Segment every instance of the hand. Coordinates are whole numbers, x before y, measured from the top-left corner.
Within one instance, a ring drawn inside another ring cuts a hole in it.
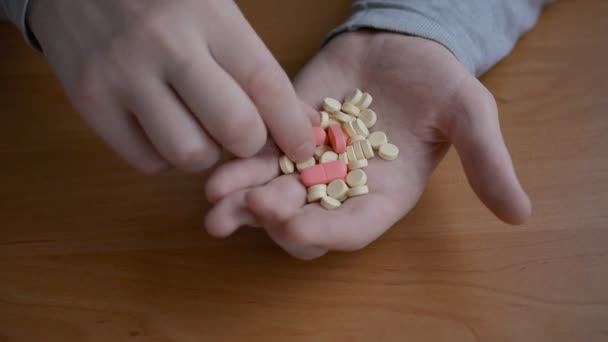
[[[519,183],[501,133],[495,101],[487,89],[460,64],[450,52],[437,43],[419,38],[387,33],[370,33],[358,32],[339,35],[307,65],[295,81],[297,93],[310,104],[317,105],[326,95],[341,99],[356,87],[369,91],[375,98],[373,106],[379,118],[376,129],[387,132],[390,141],[402,150],[397,161],[372,160],[366,171],[371,195],[350,199],[338,210],[328,211],[317,204],[305,204],[306,191],[295,176],[278,176],[277,151],[270,148],[254,158],[234,161],[221,167],[208,182],[209,199],[217,203],[206,219],[207,230],[214,236],[227,236],[243,225],[262,225],[271,237],[290,254],[303,259],[317,258],[330,250],[351,251],[362,248],[376,239],[413,208],[419,199],[431,174],[453,143],[458,152],[470,184],[486,206],[504,221],[514,224],[522,223],[531,214],[531,203]]]
[[[74,105],[88,123],[123,157],[135,167],[146,172],[160,171],[170,165],[189,171],[199,171],[216,163],[220,156],[220,146],[240,157],[250,157],[263,147],[267,139],[267,127],[275,141],[292,158],[302,160],[309,158],[314,150],[310,117],[311,108],[299,101],[289,79],[241,13],[234,1],[160,0],[82,0],[34,0],[31,5],[30,25],[51,65]]]

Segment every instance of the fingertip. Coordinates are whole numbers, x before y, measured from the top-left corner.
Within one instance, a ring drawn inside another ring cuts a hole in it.
[[[503,215],[497,216],[502,220],[507,223],[513,225],[522,225],[526,223],[530,218],[532,216],[533,210],[532,202],[526,193],[522,189],[520,194],[519,199],[511,202],[511,210],[507,215]]]

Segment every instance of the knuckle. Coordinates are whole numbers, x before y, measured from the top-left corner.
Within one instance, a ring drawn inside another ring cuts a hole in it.
[[[311,234],[309,229],[306,229],[306,227],[296,223],[290,222],[285,227],[284,231],[285,239],[300,246],[314,246],[318,245],[317,239]]]
[[[207,157],[207,148],[201,144],[179,144],[172,150],[174,150],[172,159],[175,166],[183,171],[194,172],[207,168],[211,162]]]
[[[276,65],[273,61],[261,61],[263,62],[254,63],[255,67],[248,76],[245,84],[245,88],[256,104],[262,105],[281,95],[284,90],[284,86],[287,80],[286,76],[280,67]]]
[[[265,139],[260,139],[259,137],[265,138],[265,134],[259,132],[264,130],[256,113],[244,114],[241,111],[241,114],[227,115],[224,120],[218,133],[218,138],[224,146],[240,157],[248,157],[258,152],[264,145]]]

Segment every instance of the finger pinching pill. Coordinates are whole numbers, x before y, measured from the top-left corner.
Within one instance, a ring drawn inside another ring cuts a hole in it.
[[[346,182],[350,188],[361,186],[367,184],[367,176],[365,172],[361,169],[356,169],[349,172],[346,178]]]
[[[331,182],[327,187],[327,195],[342,202],[342,201],[346,200],[349,188],[346,184],[343,179],[339,179]]]
[[[363,92],[359,89],[356,89],[351,96],[348,97],[345,102],[348,103],[355,105],[358,104],[361,100],[363,96]]]
[[[331,210],[339,208],[342,205],[340,201],[328,196],[326,196],[322,198],[320,204],[326,209]]]
[[[281,170],[283,174],[288,175],[286,174],[291,174],[295,172],[295,167],[293,162],[286,156],[283,156],[279,158],[279,165]]]
[[[386,134],[384,132],[379,131],[371,133],[368,139],[374,149],[378,150],[381,146],[388,143],[388,139]]]
[[[345,179],[347,172],[347,165],[342,162],[343,161],[336,161],[323,164],[319,164],[305,169],[301,172],[300,177],[301,183],[307,187],[322,184],[327,184],[337,179]]]
[[[340,111],[340,110],[342,106],[340,102],[338,100],[331,98],[327,97],[329,98],[325,98],[323,103],[323,107],[328,113],[332,114]]]
[[[296,166],[297,170],[301,172],[307,168],[313,167],[316,163],[316,161],[315,159],[311,157],[311,158],[305,161],[306,162],[297,163]]]
[[[383,144],[379,149],[378,153],[381,158],[385,160],[391,161],[397,159],[397,158],[399,154],[399,150],[396,145],[390,144]]]
[[[332,151],[328,151],[323,154],[319,160],[319,163],[323,164],[325,163],[332,162],[338,160],[338,154]]]
[[[320,127],[313,127],[315,137],[315,141],[317,146],[325,144],[327,137],[325,130]]]
[[[346,152],[346,146],[347,148],[346,139],[344,133],[340,125],[332,125],[328,127],[328,134],[331,145],[336,153],[341,153]]]
[[[348,191],[348,197],[356,197],[368,194],[369,193],[369,189],[368,186],[364,185],[362,186],[360,186],[352,188]]]
[[[377,120],[377,115],[373,110],[369,109],[365,109],[360,113],[359,118],[359,119],[363,121],[367,128],[371,128],[376,124]]]

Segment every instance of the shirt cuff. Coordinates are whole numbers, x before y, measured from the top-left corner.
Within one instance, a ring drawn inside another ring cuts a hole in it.
[[[465,52],[473,43],[465,32],[457,27],[445,27],[439,19],[428,13],[424,13],[410,6],[402,1],[384,1],[357,1],[353,6],[353,15],[344,23],[329,34],[325,42],[326,43],[341,33],[354,31],[365,28],[405,34],[432,40],[442,45],[452,52],[455,56],[472,74],[476,74],[476,68],[471,57]]]

